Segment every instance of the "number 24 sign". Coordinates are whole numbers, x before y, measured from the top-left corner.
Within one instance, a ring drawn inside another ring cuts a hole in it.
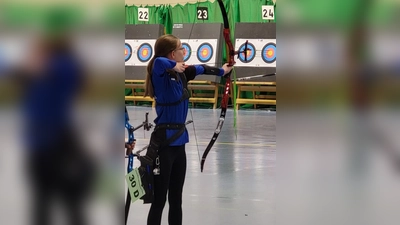
[[[275,16],[274,10],[274,6],[272,5],[263,5],[262,8],[262,19],[265,20],[274,20]]]

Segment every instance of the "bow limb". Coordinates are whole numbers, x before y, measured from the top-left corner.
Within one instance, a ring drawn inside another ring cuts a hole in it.
[[[128,133],[128,139],[127,144],[132,145],[135,140],[134,137],[134,131],[135,131],[142,127],[145,129],[143,130],[149,131],[153,125],[148,121],[148,113],[149,115],[148,111],[145,116],[145,120],[142,124],[135,128],[129,123],[129,116],[126,107],[125,108],[125,128],[127,129]],[[127,222],[131,201],[131,196],[129,191],[128,189],[125,207],[125,224],[127,224]],[[128,156],[128,160],[127,173],[130,173],[133,169],[133,165],[134,157],[139,155],[138,154],[130,153]],[[147,146],[141,150],[142,151],[147,148]],[[139,150],[138,153],[140,153]]]
[[[203,171],[206,158],[211,149],[218,137],[222,129],[225,119],[229,98],[229,94],[231,87],[231,81],[230,76],[231,72],[225,75],[226,82],[225,85],[224,92],[221,103],[221,112],[220,116],[219,121],[215,130],[212,138],[203,154],[201,161],[201,172]],[[223,35],[226,43],[227,49],[227,56],[228,66],[233,66],[235,63],[234,59],[235,53],[230,37],[230,31],[227,13],[224,4],[222,0],[218,0],[219,5],[221,10],[224,26]]]
[[[131,124],[129,122],[129,115],[128,115],[126,107],[125,108],[125,128],[127,129],[128,133],[128,139],[127,144],[131,145],[135,141],[134,136],[134,130],[135,130]],[[127,169],[127,173],[130,173],[132,171],[133,167],[133,154],[129,154],[129,157]]]
[[[129,116],[126,107],[125,108],[125,128],[127,129],[128,133],[128,139],[127,143],[131,145],[135,141],[134,136],[134,130],[133,126],[129,123]],[[129,191],[128,189],[127,195],[125,207],[125,224],[127,224],[127,221],[130,207],[131,201],[131,196]],[[132,171],[133,167],[134,154],[133,156],[132,152],[130,155],[129,153],[128,160],[127,173],[129,173]]]

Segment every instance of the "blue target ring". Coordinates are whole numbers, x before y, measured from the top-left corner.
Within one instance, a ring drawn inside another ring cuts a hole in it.
[[[191,55],[191,47],[186,43],[182,43],[182,47],[185,48],[186,52],[185,50],[185,55],[183,60],[184,60],[185,63],[188,59],[189,61],[189,59]]]
[[[200,45],[197,51],[197,57],[199,61],[204,63],[209,61],[212,58],[213,54],[213,49],[210,43],[204,43]]]
[[[127,43],[125,43],[124,56],[125,54],[125,62],[126,62],[131,58],[132,54],[132,50],[131,46]]]
[[[254,45],[250,43],[248,43],[247,46],[247,52],[243,52],[245,49],[245,44],[243,44],[239,47],[239,51],[244,53],[240,53],[238,57],[240,61],[244,63],[248,63],[252,61],[255,57],[256,50]],[[247,61],[245,58],[245,54],[247,54]]]
[[[262,50],[262,58],[264,62],[268,63],[272,63],[276,61],[276,44],[274,43],[269,43],[265,45]]]
[[[144,62],[146,62],[151,58],[152,54],[152,50],[153,52],[151,45],[147,43],[143,43],[143,44],[139,46],[137,54],[139,61]]]

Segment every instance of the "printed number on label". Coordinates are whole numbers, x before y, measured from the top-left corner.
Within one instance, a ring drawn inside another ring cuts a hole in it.
[[[273,20],[274,18],[275,13],[274,12],[274,6],[270,5],[266,5],[262,6],[262,19],[267,20]]]
[[[197,19],[202,20],[208,20],[208,8],[206,7],[197,7]]]
[[[141,21],[149,21],[149,15],[148,8],[138,8],[138,20]]]

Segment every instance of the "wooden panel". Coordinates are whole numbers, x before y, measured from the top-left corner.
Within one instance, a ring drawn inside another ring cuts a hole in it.
[[[214,109],[216,108],[218,99],[218,89],[220,85],[214,82],[210,81],[200,81],[196,80],[188,82],[188,88],[192,97],[189,98],[189,102],[196,103],[212,103]],[[125,101],[148,101],[152,102],[152,106],[155,107],[155,101],[149,97],[143,97],[144,92],[142,91],[145,87],[145,80],[125,80],[125,88],[128,88],[132,89],[132,96],[125,96]],[[208,93],[194,93],[193,90],[201,90],[208,91]]]
[[[236,82],[238,89],[237,97],[236,102],[236,108],[239,109],[239,105],[242,104],[254,104],[255,109],[257,105],[276,105],[276,94],[275,95],[272,93],[276,93],[276,86],[276,82],[251,82],[243,81],[241,82]],[[249,91],[253,92],[253,99],[241,98],[240,97],[242,92],[247,92],[245,91]],[[269,92],[269,94],[266,93],[262,94],[256,94],[256,92]]]

